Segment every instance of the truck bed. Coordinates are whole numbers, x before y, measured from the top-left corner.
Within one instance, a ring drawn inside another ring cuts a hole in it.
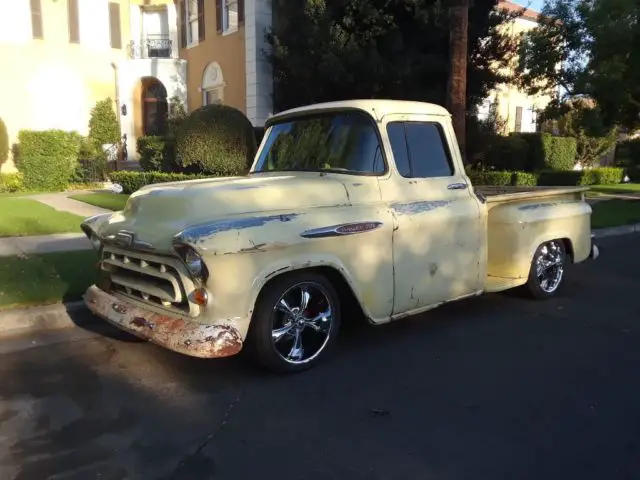
[[[517,202],[566,195],[578,197],[584,192],[590,189],[587,187],[538,187],[516,186],[486,186],[480,185],[474,187],[475,192],[482,195],[486,199],[486,203],[491,204]]]

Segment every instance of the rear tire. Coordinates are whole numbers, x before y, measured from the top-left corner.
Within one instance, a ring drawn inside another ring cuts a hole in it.
[[[537,248],[532,260],[529,276],[525,288],[529,295],[533,298],[539,300],[543,300],[554,296],[561,287],[563,282],[567,263],[567,253],[563,241],[557,239],[543,243]]]
[[[298,272],[277,277],[264,288],[257,301],[252,318],[247,340],[249,350],[260,364],[277,373],[293,373],[307,370],[326,358],[334,346],[341,323],[341,307],[339,297],[332,284],[325,276],[312,272]]]

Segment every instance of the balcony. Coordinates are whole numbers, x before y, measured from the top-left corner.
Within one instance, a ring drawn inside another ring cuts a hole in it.
[[[134,59],[169,58],[172,58],[172,41],[168,36],[160,35],[149,35],[139,41],[131,41],[129,44],[129,58]]]

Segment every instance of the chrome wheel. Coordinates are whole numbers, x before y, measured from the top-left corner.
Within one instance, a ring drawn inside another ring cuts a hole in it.
[[[548,294],[554,293],[558,288],[562,280],[564,272],[565,256],[564,246],[558,240],[553,240],[542,245],[538,251],[538,254],[534,262],[537,286],[544,292]]]
[[[271,326],[271,342],[278,355],[286,362],[293,365],[304,364],[310,362],[324,350],[328,343],[332,333],[334,305],[331,300],[331,296],[323,286],[314,282],[304,282],[293,285],[280,296],[273,309]]]

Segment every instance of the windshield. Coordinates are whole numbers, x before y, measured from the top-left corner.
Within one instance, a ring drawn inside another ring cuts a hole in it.
[[[365,174],[381,174],[385,172],[385,166],[377,133],[372,119],[363,112],[351,111],[343,112],[316,114],[275,124],[270,128],[268,135],[253,172],[284,171],[336,171],[342,173]]]

